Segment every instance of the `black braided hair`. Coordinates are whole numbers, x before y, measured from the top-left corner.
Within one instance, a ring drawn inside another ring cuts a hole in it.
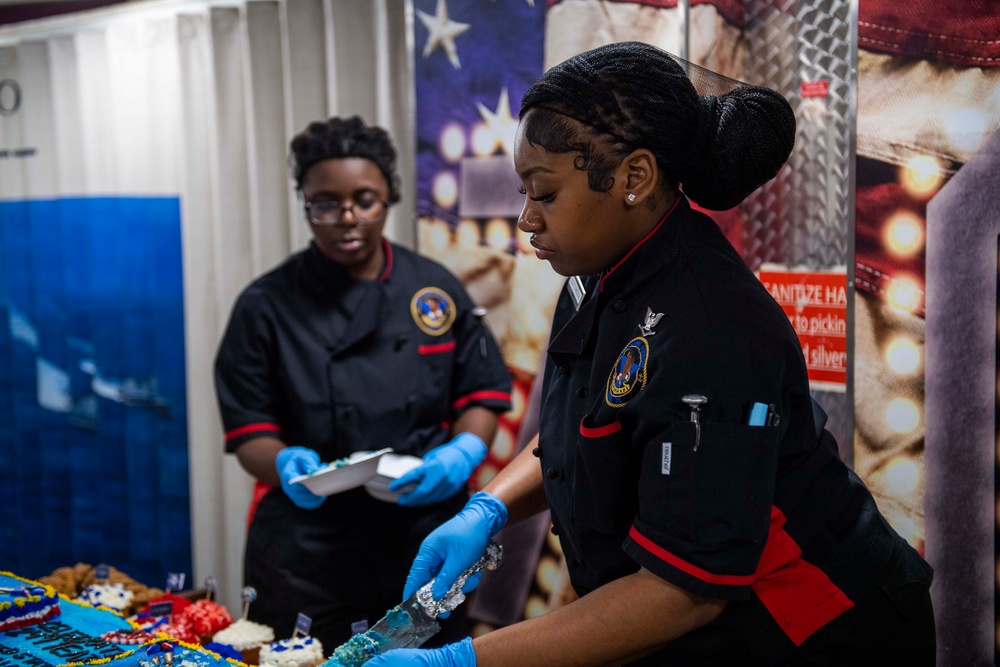
[[[639,41],[609,44],[573,57],[547,70],[524,95],[519,111],[526,140],[555,153],[578,152],[576,167],[588,172],[588,185],[595,191],[608,191],[614,183],[611,174],[621,159],[637,148],[648,148],[655,156],[666,184],[675,189],[679,187],[694,201],[707,209],[724,210],[739,204],[752,191],[775,176],[791,152],[795,135],[795,117],[789,104],[780,94],[767,88],[732,82],[736,86],[719,96],[700,96],[685,69],[671,54]],[[716,78],[713,85],[731,81],[705,70],[703,76]]]
[[[368,159],[377,166],[385,178],[389,188],[388,201],[393,204],[400,200],[399,177],[396,168],[396,151],[389,135],[382,127],[368,126],[358,115],[345,118],[332,117],[325,121],[316,121],[309,124],[305,130],[293,138],[290,145],[289,163],[298,189],[301,189],[306,172],[315,164],[324,160],[355,157]]]

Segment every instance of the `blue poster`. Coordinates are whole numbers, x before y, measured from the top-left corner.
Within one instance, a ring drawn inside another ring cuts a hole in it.
[[[5,427],[0,446],[0,568],[33,578],[79,562],[112,564],[146,585],[161,585],[168,571],[191,572],[180,201],[175,197],[84,197],[0,202],[0,418]]]

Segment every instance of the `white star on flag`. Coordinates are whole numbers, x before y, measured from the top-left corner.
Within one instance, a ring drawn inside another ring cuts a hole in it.
[[[418,17],[430,33],[423,52],[423,57],[426,58],[440,46],[443,48],[449,60],[455,69],[460,69],[460,64],[454,39],[470,28],[470,24],[461,23],[450,20],[447,9],[446,0],[438,0],[435,16],[417,9]]]
[[[511,114],[508,92],[507,88],[502,88],[495,113],[489,110],[486,106],[479,102],[476,103],[480,114],[486,125],[493,133],[496,141],[501,144],[505,153],[509,155],[513,154],[513,145],[518,122]]]

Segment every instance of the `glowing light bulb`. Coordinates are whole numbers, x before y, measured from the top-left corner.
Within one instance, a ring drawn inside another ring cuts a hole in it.
[[[918,428],[920,421],[920,412],[914,401],[910,399],[901,397],[892,400],[888,405],[886,411],[886,420],[891,429],[900,434],[910,433]]]
[[[889,251],[898,256],[904,257],[911,256],[916,253],[922,248],[924,240],[923,221],[913,213],[905,211],[899,211],[889,218],[885,227],[884,239]]]
[[[542,556],[539,560],[538,566],[536,570],[536,580],[540,589],[546,593],[551,593],[561,585],[563,577],[556,560],[550,556]]]
[[[480,230],[479,226],[474,220],[468,219],[463,219],[459,224],[456,230],[456,239],[459,246],[476,246],[480,245]]]
[[[453,123],[445,127],[440,136],[439,147],[442,156],[447,160],[452,162],[456,162],[465,154],[466,142],[464,132],[461,126]]]
[[[442,172],[434,179],[432,189],[434,198],[436,203],[443,208],[451,209],[456,203],[458,195],[458,184],[454,175],[450,172]]]
[[[897,337],[887,345],[885,352],[885,359],[888,366],[896,373],[903,375],[913,374],[919,367],[921,362],[921,351],[917,344],[911,339],[904,337]]]
[[[898,277],[890,280],[886,290],[886,297],[890,306],[910,313],[914,312],[919,308],[922,296],[920,287],[912,279],[903,277]]]
[[[471,134],[471,147],[472,151],[476,156],[485,157],[493,154],[498,144],[498,139],[495,132],[485,124],[481,123],[477,123],[473,128]]]
[[[903,188],[913,196],[922,198],[928,196],[937,190],[943,179],[943,172],[941,164],[933,156],[925,155],[916,155],[910,159],[904,167],[901,178]]]
[[[912,518],[899,515],[895,515],[891,517],[886,517],[888,521],[895,531],[902,537],[914,548],[919,550],[923,539],[921,534]]]
[[[905,456],[898,456],[890,460],[886,468],[886,480],[889,487],[896,495],[906,495],[912,493],[919,483],[920,473],[919,467],[913,459]]]
[[[484,463],[476,470],[476,488],[481,489],[493,479],[499,471],[492,463]]]
[[[538,617],[544,615],[548,610],[547,601],[538,595],[531,595],[527,600],[525,605],[524,614],[525,618],[528,619]]]
[[[437,219],[430,219],[430,221],[424,223],[421,236],[421,243],[426,243],[426,252],[434,256],[440,256],[450,243],[451,231],[444,222]]]
[[[520,423],[523,417],[528,398],[526,390],[519,384],[515,383],[512,389],[511,396],[511,408],[504,416],[515,423]]]
[[[514,438],[510,429],[501,425],[498,429],[491,447],[491,452],[496,459],[501,462],[508,462],[514,453]]]
[[[471,629],[470,634],[471,637],[475,638],[486,635],[496,629],[495,627],[488,624],[479,622],[475,624]]]
[[[511,231],[511,226],[508,220],[500,218],[495,218],[490,220],[486,223],[485,234],[486,243],[492,247],[501,250],[507,250],[510,246],[512,238]]]

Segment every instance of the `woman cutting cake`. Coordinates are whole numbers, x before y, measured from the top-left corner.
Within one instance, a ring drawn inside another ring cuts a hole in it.
[[[392,650],[365,663],[371,667],[503,667],[613,665],[697,666],[740,665],[933,665],[935,645],[929,566],[882,518],[869,491],[838,457],[836,443],[815,417],[801,345],[782,310],[709,217],[693,209],[688,200],[717,211],[732,208],[781,169],[793,145],[796,121],[787,102],[772,90],[722,79],[644,43],[611,44],[576,56],[545,72],[523,97],[513,158],[526,200],[517,226],[529,235],[537,256],[570,280],[556,307],[544,378],[539,436],[453,518],[426,538],[411,570],[403,597],[436,577],[432,592],[439,598],[503,526],[549,507],[578,599],[550,613],[442,648]]]

